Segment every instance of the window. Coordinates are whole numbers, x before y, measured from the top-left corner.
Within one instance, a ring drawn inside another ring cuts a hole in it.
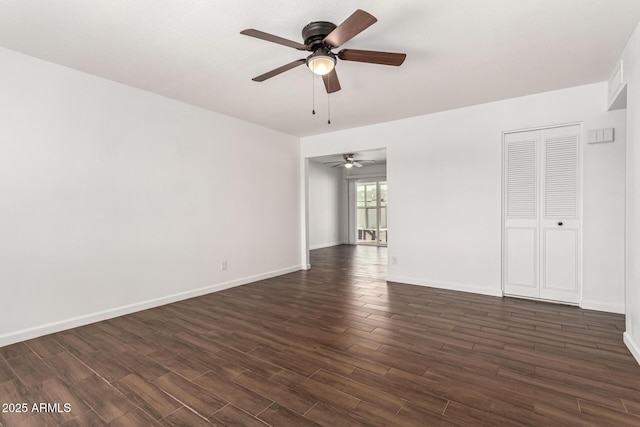
[[[357,183],[357,207],[356,205],[357,214],[358,244],[377,244],[386,245],[387,241],[387,183],[378,181],[377,182],[361,183]]]

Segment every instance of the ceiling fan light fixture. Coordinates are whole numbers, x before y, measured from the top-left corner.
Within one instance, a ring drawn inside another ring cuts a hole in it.
[[[322,49],[319,49],[307,58],[306,62],[309,69],[315,74],[322,76],[330,73],[335,67],[336,61],[335,55]]]
[[[345,163],[344,167],[348,169],[352,168],[354,166],[353,163],[348,163],[350,162],[346,163]]]

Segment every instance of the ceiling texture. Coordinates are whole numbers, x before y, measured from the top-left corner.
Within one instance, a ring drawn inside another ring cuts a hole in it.
[[[45,60],[294,135],[306,136],[405,118],[454,108],[607,80],[640,16],[640,0],[384,0],[355,1],[245,0],[1,0],[0,5],[0,46]],[[242,29],[253,28],[302,43],[301,28],[312,21],[330,21],[338,25],[360,7],[375,16],[379,21],[340,47],[407,53],[406,63],[398,67],[339,61],[336,67],[342,90],[330,96],[331,124],[327,124],[328,98],[321,79],[303,65],[259,84],[251,78],[309,54],[239,34]],[[316,115],[312,115],[314,86]]]

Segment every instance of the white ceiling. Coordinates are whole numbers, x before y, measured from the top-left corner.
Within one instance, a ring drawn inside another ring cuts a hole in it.
[[[640,0],[437,0],[369,1],[231,0],[1,0],[0,5],[0,46],[291,134],[305,136],[398,119],[480,103],[606,80],[640,16]],[[320,78],[315,80],[316,116],[311,115],[313,75],[304,65],[261,83],[250,81],[253,77],[304,56],[304,52],[238,34],[243,29],[254,28],[301,42],[301,28],[311,21],[326,20],[340,24],[358,7],[378,17],[378,22],[341,47],[408,53],[407,60],[400,68],[342,61],[336,67],[343,90],[331,96],[331,125],[327,124],[327,98]]]

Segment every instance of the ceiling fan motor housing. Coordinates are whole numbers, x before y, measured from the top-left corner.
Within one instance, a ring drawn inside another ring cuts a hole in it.
[[[323,39],[336,28],[336,25],[330,22],[324,21],[318,21],[316,22],[312,22],[308,24],[303,28],[302,33],[305,45],[309,46],[309,51],[315,51],[319,48],[323,48],[324,44]]]

